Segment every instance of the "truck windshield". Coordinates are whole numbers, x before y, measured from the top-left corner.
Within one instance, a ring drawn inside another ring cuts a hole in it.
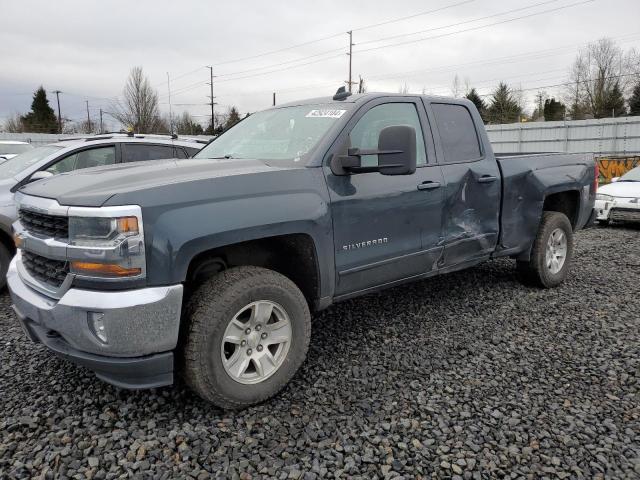
[[[6,179],[14,177],[29,167],[35,164],[46,157],[58,151],[64,147],[58,146],[48,145],[29,150],[14,157],[1,164],[0,165],[0,179]]]
[[[197,154],[193,158],[223,158],[273,160],[287,160],[299,163],[310,152],[329,129],[347,111],[333,105],[305,105],[268,110],[253,114],[217,138]]]

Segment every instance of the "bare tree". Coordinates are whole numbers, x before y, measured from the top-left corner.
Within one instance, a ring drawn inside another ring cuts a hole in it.
[[[358,89],[358,93],[362,94],[367,92],[367,87],[365,83],[365,80],[361,77],[363,76],[359,76]]]
[[[398,88],[398,93],[403,94],[408,94],[409,92],[409,87],[406,82]]]
[[[21,133],[25,131],[25,126],[21,116],[16,113],[8,118],[4,123],[3,130],[10,133]]]
[[[460,79],[458,75],[456,74],[453,80],[452,84],[451,93],[454,98],[459,98],[462,93],[462,89]]]
[[[572,117],[577,117],[582,111],[596,118],[607,117],[619,102],[622,95],[628,92],[634,80],[638,63],[638,54],[633,50],[626,52],[611,39],[603,38],[580,50],[570,71],[570,84],[566,97]]]
[[[147,133],[156,131],[160,127],[165,128],[164,122],[160,119],[157,92],[152,88],[141,67],[134,67],[131,70],[123,91],[123,100],[115,103],[112,108],[113,112],[112,115],[126,127],[138,133]]]

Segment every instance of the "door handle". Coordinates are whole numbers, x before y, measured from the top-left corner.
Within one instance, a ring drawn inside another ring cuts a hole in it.
[[[496,176],[484,175],[477,179],[478,183],[489,183],[493,182],[497,180],[497,178]]]
[[[441,186],[441,182],[425,181],[417,186],[418,191],[419,190],[432,190],[440,187]]]

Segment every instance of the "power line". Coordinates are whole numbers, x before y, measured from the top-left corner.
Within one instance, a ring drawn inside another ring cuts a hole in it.
[[[374,43],[387,40],[424,33],[440,30],[456,26],[459,26],[501,16],[526,10],[551,3],[556,3],[562,0],[546,0],[548,1],[541,2],[527,6],[481,17],[456,23],[408,33],[399,34],[377,39],[359,42],[359,45]]]
[[[362,53],[387,48],[405,45],[454,35],[482,29],[519,20],[557,11],[593,2],[597,0],[585,0],[575,3],[538,12],[488,24],[470,28],[423,38],[379,46],[361,50],[356,50],[356,53]]]

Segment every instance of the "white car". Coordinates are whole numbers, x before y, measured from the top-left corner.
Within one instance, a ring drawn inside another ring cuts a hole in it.
[[[4,161],[14,157],[19,154],[27,151],[34,148],[32,145],[26,142],[5,140],[0,140],[0,163]]]
[[[596,197],[595,207],[598,221],[603,223],[607,223],[611,221],[632,222],[640,222],[640,167],[636,167],[625,174],[621,177],[612,179],[612,183],[599,187]]]

